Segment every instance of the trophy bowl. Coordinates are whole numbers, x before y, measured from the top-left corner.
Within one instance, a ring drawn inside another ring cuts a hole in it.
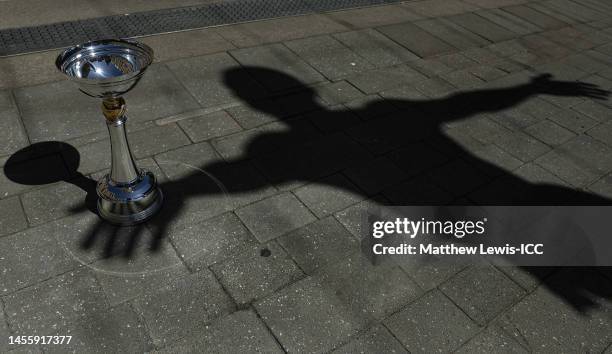
[[[118,97],[132,89],[140,79],[153,59],[153,52],[151,48],[141,43],[131,41],[110,39],[90,42],[75,46],[65,51],[56,59],[56,67],[72,81],[78,84],[80,90],[89,96],[101,98]]]
[[[121,225],[130,225],[146,221],[160,209],[163,199],[163,195],[156,182],[155,176],[150,172],[137,167],[129,146],[125,125],[127,120],[125,99],[121,96],[134,88],[153,59],[153,50],[146,45],[132,41],[110,39],[90,42],[75,46],[66,50],[59,55],[56,61],[57,68],[79,87],[81,91],[92,97],[102,98],[102,109],[110,136],[111,150],[111,172],[99,180],[96,189],[98,197],[97,209],[100,216],[111,223]]]

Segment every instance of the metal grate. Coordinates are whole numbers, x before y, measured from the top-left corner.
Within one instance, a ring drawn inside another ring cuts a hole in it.
[[[91,40],[109,38],[127,38],[228,24],[330,11],[351,8],[396,3],[404,0],[231,0],[225,2],[215,3],[198,6],[159,10],[122,15],[117,15],[84,20],[72,21],[38,26],[0,30],[0,56],[5,56],[65,47]]]

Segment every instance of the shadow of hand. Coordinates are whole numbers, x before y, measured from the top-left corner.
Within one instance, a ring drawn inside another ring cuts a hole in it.
[[[575,81],[564,81],[552,80],[552,74],[542,74],[532,78],[530,84],[536,87],[538,93],[559,96],[583,97],[601,100],[606,100],[610,95],[610,91],[600,89],[597,85],[585,82]]]

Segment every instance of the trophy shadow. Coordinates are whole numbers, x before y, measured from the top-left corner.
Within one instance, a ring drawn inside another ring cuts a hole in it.
[[[479,157],[446,135],[443,129],[447,126],[478,114],[494,113],[510,108],[538,95],[569,97],[583,97],[596,100],[606,99],[610,93],[592,84],[575,81],[559,81],[547,74],[537,76],[525,83],[503,88],[464,91],[435,99],[389,99],[373,101],[358,109],[332,110],[319,103],[314,90],[290,75],[263,67],[236,67],[224,71],[224,83],[245,105],[272,118],[285,129],[263,131],[248,141],[240,156],[211,162],[199,167],[222,182],[230,198],[292,183],[314,183],[358,194],[363,198],[373,198],[381,191],[356,186],[345,178],[328,178],[355,164],[366,166],[384,155],[371,152],[393,146],[394,161],[405,161],[407,170],[415,172],[414,181],[431,180],[427,172],[445,165],[452,165],[443,188],[425,189],[417,182],[413,188],[409,180],[396,190],[391,201],[380,203],[390,205],[463,205],[468,204],[491,205],[610,205],[612,200],[595,194],[553,184],[530,182]],[[88,210],[95,213],[95,181],[78,172],[79,156],[75,148],[66,143],[46,142],[32,145],[14,154],[5,166],[5,175],[18,184],[41,185],[63,181],[75,185],[86,193],[85,201],[71,212]],[[181,217],[189,198],[216,197],[220,190],[202,181],[200,173],[189,173],[159,184],[166,197],[161,211],[147,223],[134,226],[128,231],[129,241],[120,243],[123,249],[118,250],[119,227],[108,236],[103,252],[104,257],[120,256],[131,258],[142,234],[149,231],[152,235],[148,247],[154,253],[171,231],[173,221]],[[592,277],[580,275],[594,271],[605,278],[610,274],[609,269],[582,267],[521,267],[580,311],[598,305],[592,296],[612,298],[612,287]],[[63,165],[55,170],[46,168],[41,176],[40,167],[24,171],[16,167],[19,161],[30,159],[41,151],[56,152],[62,156]],[[262,78],[291,87],[291,95],[255,99],[248,78]],[[287,113],[286,107],[305,107],[323,120],[315,123],[316,139],[308,133],[313,121]],[[91,250],[105,223],[100,219],[84,236],[80,247]],[[366,127],[368,139],[358,143],[347,136],[346,130],[360,125]],[[387,181],[389,172],[372,168],[367,173],[372,181]],[[555,273],[568,273],[567,281],[544,282]],[[255,166],[264,178],[245,172],[245,166]],[[442,156],[434,164],[429,156]],[[423,158],[423,146],[427,146],[428,156]],[[391,106],[393,110],[388,114],[380,115]]]

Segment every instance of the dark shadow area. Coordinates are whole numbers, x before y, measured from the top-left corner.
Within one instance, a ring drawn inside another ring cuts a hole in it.
[[[379,157],[393,151],[395,161],[405,161],[405,168],[415,173],[406,178],[421,181],[418,176],[428,176],[428,171],[441,166],[448,166],[446,178],[453,181],[441,188],[429,189],[417,184],[406,183],[392,195],[390,205],[437,205],[460,204],[503,205],[608,205],[612,201],[594,194],[552,184],[532,183],[478,157],[445,135],[443,129],[445,125],[482,113],[493,113],[515,106],[534,96],[545,95],[605,99],[610,94],[593,84],[555,80],[549,75],[540,75],[523,84],[505,88],[464,91],[438,99],[382,100],[372,102],[359,110],[345,111],[331,110],[317,101],[314,90],[292,77],[277,71],[258,67],[240,67],[227,70],[224,74],[225,85],[248,106],[282,122],[287,129],[263,131],[249,140],[241,156],[231,159],[214,161],[199,167],[222,182],[232,198],[277,185],[299,182],[326,183],[334,188],[356,190],[339,179],[320,179],[339,172],[350,166],[360,165],[365,169]],[[218,196],[219,188],[211,181],[203,183],[202,173],[186,173],[161,184],[166,200],[161,212],[145,225],[134,226],[124,255],[129,257],[140,234],[146,230],[153,234],[150,250],[157,250],[172,224],[184,211],[187,202],[195,196]],[[87,192],[87,204],[91,204],[95,182],[77,173],[78,154],[74,148],[62,144],[67,170],[77,178],[65,179],[51,170],[14,171],[8,166],[4,171],[11,180],[24,184],[45,184],[61,180],[75,184]],[[594,304],[591,295],[612,299],[612,289],[591,276],[572,276],[568,281],[546,285],[581,311]],[[272,82],[281,82],[296,89],[295,94],[256,100],[252,99],[252,87],[246,77],[265,77]],[[542,281],[553,272],[590,273],[592,268],[524,268]],[[386,180],[385,171],[373,168],[366,172],[372,180]],[[87,233],[83,248],[90,248],[101,223]],[[367,197],[378,195],[380,191],[361,188],[357,191]],[[427,147],[427,152],[411,149],[413,142]],[[291,112],[314,111],[309,119]],[[115,249],[116,238],[109,238],[107,250]],[[16,160],[22,159],[18,151]],[[45,176],[28,176],[38,173]],[[353,134],[345,134],[348,128]]]
[[[51,141],[45,142],[35,143],[16,152],[6,162],[4,168],[4,172],[8,179],[16,183],[26,185],[45,185],[62,181],[76,186],[85,192],[86,196],[84,204],[81,207],[70,211],[77,212],[88,210],[96,214],[97,207],[96,182],[77,171],[80,163],[80,153],[71,145],[63,142]],[[55,158],[63,164],[49,163]],[[19,163],[24,161],[28,163]]]

